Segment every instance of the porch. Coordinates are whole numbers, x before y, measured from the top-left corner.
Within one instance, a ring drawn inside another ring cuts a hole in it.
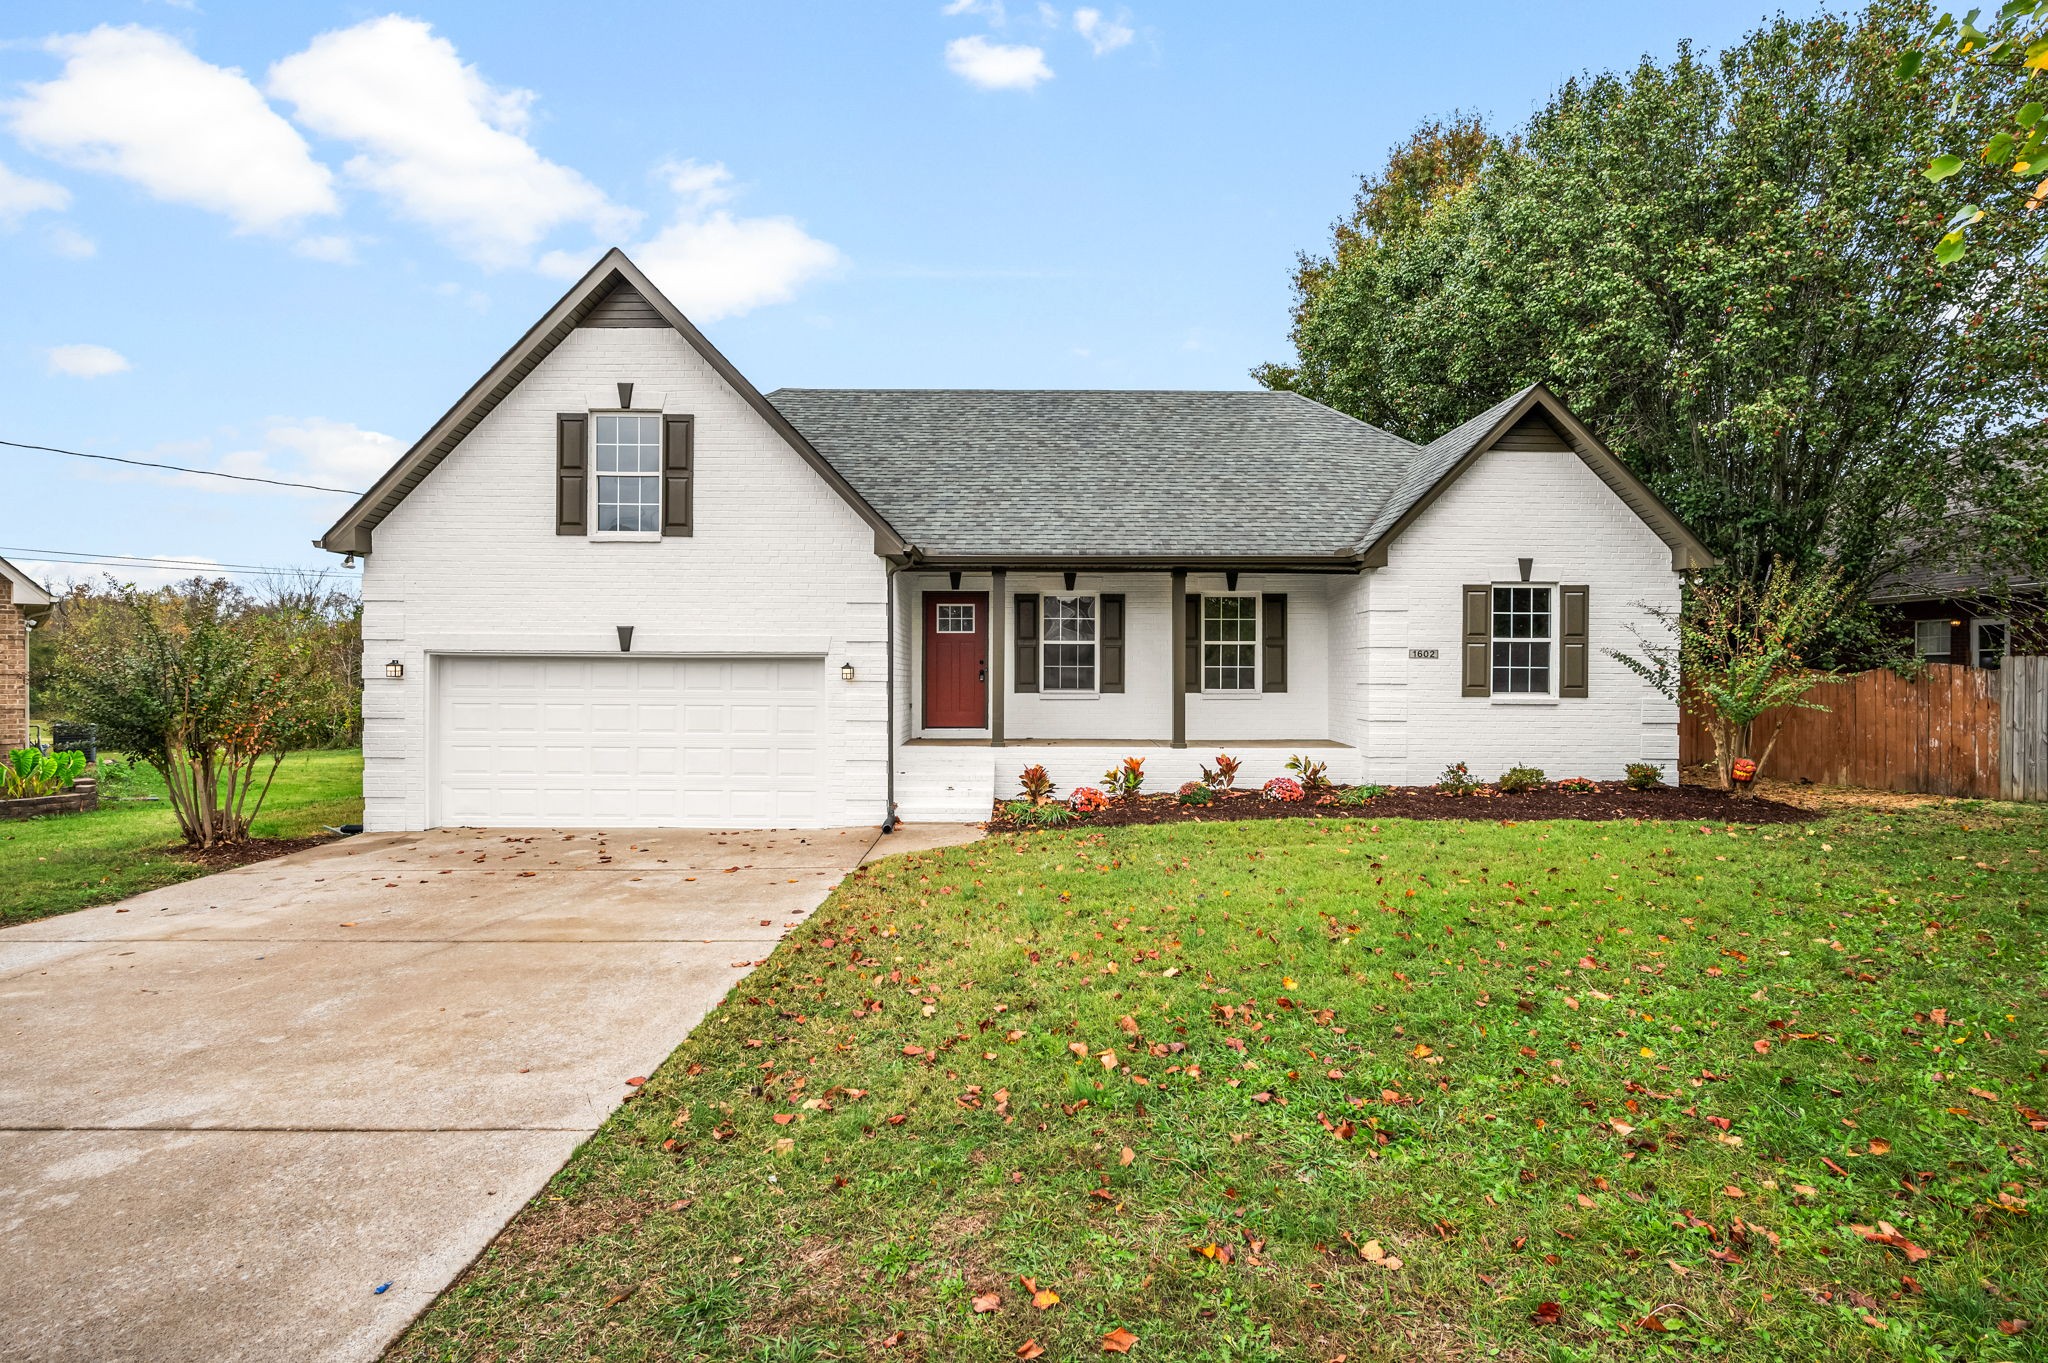
[[[1240,783],[1257,784],[1281,774],[1291,753],[1315,750],[1336,780],[1357,781],[1365,775],[1359,735],[1344,731],[1336,721],[1357,698],[1356,649],[1345,645],[1359,607],[1358,574],[1291,570],[1269,563],[1244,562],[1225,568],[1114,568],[906,569],[895,577],[896,705],[895,797],[900,818],[919,820],[983,819],[995,800],[1013,795],[1023,767],[1043,764],[1062,791],[1102,783],[1104,772],[1127,756],[1145,757],[1148,790],[1172,790],[1224,750],[1241,759]]]

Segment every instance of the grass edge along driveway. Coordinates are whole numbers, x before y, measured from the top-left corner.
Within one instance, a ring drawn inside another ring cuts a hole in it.
[[[1469,1358],[2040,1358],[2048,1313],[2041,1189],[2044,935],[2038,908],[2048,810],[1956,805],[1754,830],[1670,824],[1444,824],[1332,820],[1024,835],[866,867],[731,994],[391,1352],[395,1359],[1089,1358],[1133,1335],[1132,1356],[1182,1360]]]
[[[130,775],[103,781],[102,804],[97,811],[0,822],[0,927],[121,900],[144,891],[207,874],[208,868],[178,854],[184,845],[160,778],[152,768],[138,764]],[[361,752],[351,749],[293,753],[280,766],[252,832],[258,839],[290,839],[317,835],[324,826],[361,822]],[[103,770],[120,761],[110,755],[103,763]],[[154,801],[119,798],[126,796],[156,796]]]

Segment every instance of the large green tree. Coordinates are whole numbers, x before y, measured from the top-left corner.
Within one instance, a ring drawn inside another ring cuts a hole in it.
[[[1487,139],[1481,168],[1440,177],[1412,211],[1368,217],[1364,209],[1417,153],[1435,163],[1443,128],[1425,127],[1364,190],[1326,256],[1305,258],[1296,278],[1295,361],[1254,373],[1422,442],[1530,381],[1546,381],[1739,572],[1761,580],[1773,562],[1833,561],[1855,588],[1914,558],[1965,556],[1985,517],[1958,514],[2023,485],[2042,370],[2048,295],[2036,271],[2009,267],[2037,253],[2048,223],[2024,213],[1978,224],[1969,256],[1938,269],[1931,253],[1951,214],[1921,172],[1932,151],[1970,133],[1983,67],[1932,51],[1912,83],[1898,80],[1899,55],[1928,24],[1919,7],[1882,1],[1854,17],[1770,22],[1715,59],[1683,46],[1672,60],[1568,81],[1512,139]]]

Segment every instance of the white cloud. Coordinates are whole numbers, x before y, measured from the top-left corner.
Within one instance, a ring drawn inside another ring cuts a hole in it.
[[[168,35],[146,28],[101,26],[89,33],[52,38],[47,47],[65,58],[64,72],[54,81],[26,84],[22,97],[4,106],[9,126],[24,145],[53,159],[126,178],[158,198],[222,213],[244,231],[278,231],[301,219],[338,211],[329,170],[314,159],[304,141],[237,69],[214,66],[198,58]]]
[[[1073,11],[1074,28],[1090,45],[1095,55],[1099,57],[1131,43],[1135,36],[1135,31],[1128,23],[1125,14],[1114,20],[1106,18],[1100,10],[1083,6]]]
[[[992,25],[999,27],[1004,24],[1006,17],[1003,0],[951,0],[942,7],[941,14],[947,18],[975,14],[985,15]]]
[[[525,264],[544,237],[565,224],[586,223],[602,237],[630,231],[639,215],[611,203],[605,194],[575,171],[545,158],[526,140],[534,92],[494,87],[424,22],[392,15],[321,35],[304,50],[277,63],[269,73],[268,90],[291,105],[297,121],[317,133],[351,143],[360,150],[345,166],[348,176],[389,198],[399,213],[440,233],[469,258],[489,267]]]
[[[136,562],[87,563],[63,560],[15,559],[11,560],[33,579],[51,590],[61,590],[66,584],[102,582],[106,577],[144,589],[175,585],[197,577],[244,576],[220,568],[216,560],[201,557],[173,558],[157,555],[113,556],[109,558],[134,558]]]
[[[343,488],[365,488],[397,461],[405,448],[397,438],[346,422],[320,418],[276,420],[268,424],[259,447],[225,453],[215,464],[219,471],[308,482]],[[227,486],[218,480],[206,479],[214,487]]]
[[[331,234],[304,237],[293,244],[293,253],[305,258],[332,264],[355,264],[357,259],[354,248],[354,240],[344,235]]]
[[[123,372],[131,369],[130,360],[111,348],[96,344],[67,344],[49,348],[46,354],[50,372],[76,378],[97,378]]]
[[[60,224],[49,229],[47,236],[50,249],[58,256],[69,259],[87,259],[97,254],[97,245],[94,240],[72,227]]]
[[[61,211],[70,205],[70,193],[61,185],[19,174],[0,163],[0,223],[12,223],[31,213],[42,211]]]
[[[977,87],[993,90],[1005,89],[1030,90],[1055,75],[1045,61],[1043,49],[1034,46],[994,43],[981,34],[952,40],[945,48],[945,60],[951,70]]]
[[[656,170],[680,200],[672,219],[653,237],[626,250],[664,294],[695,321],[704,322],[739,315],[760,306],[789,301],[804,284],[845,264],[839,249],[811,235],[791,216],[740,217],[722,206],[736,196],[730,171],[722,164],[680,160],[666,162]],[[591,258],[571,251],[552,251],[540,260],[542,271],[561,278],[578,278],[590,267]]]

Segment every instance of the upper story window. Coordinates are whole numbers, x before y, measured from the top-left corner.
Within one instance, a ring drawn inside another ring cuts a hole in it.
[[[1253,595],[1204,595],[1201,615],[1202,689],[1206,692],[1247,692],[1257,690],[1258,622],[1258,598]]]
[[[1491,689],[1494,694],[1547,696],[1553,694],[1553,590],[1550,586],[1497,585],[1492,589]]]
[[[1098,645],[1098,601],[1095,595],[1059,596],[1047,595],[1042,598],[1043,647],[1042,654],[1042,690],[1046,692],[1091,693],[1097,691]]]
[[[661,487],[661,417],[657,414],[598,414],[594,416],[595,533],[660,535],[662,528]]]

